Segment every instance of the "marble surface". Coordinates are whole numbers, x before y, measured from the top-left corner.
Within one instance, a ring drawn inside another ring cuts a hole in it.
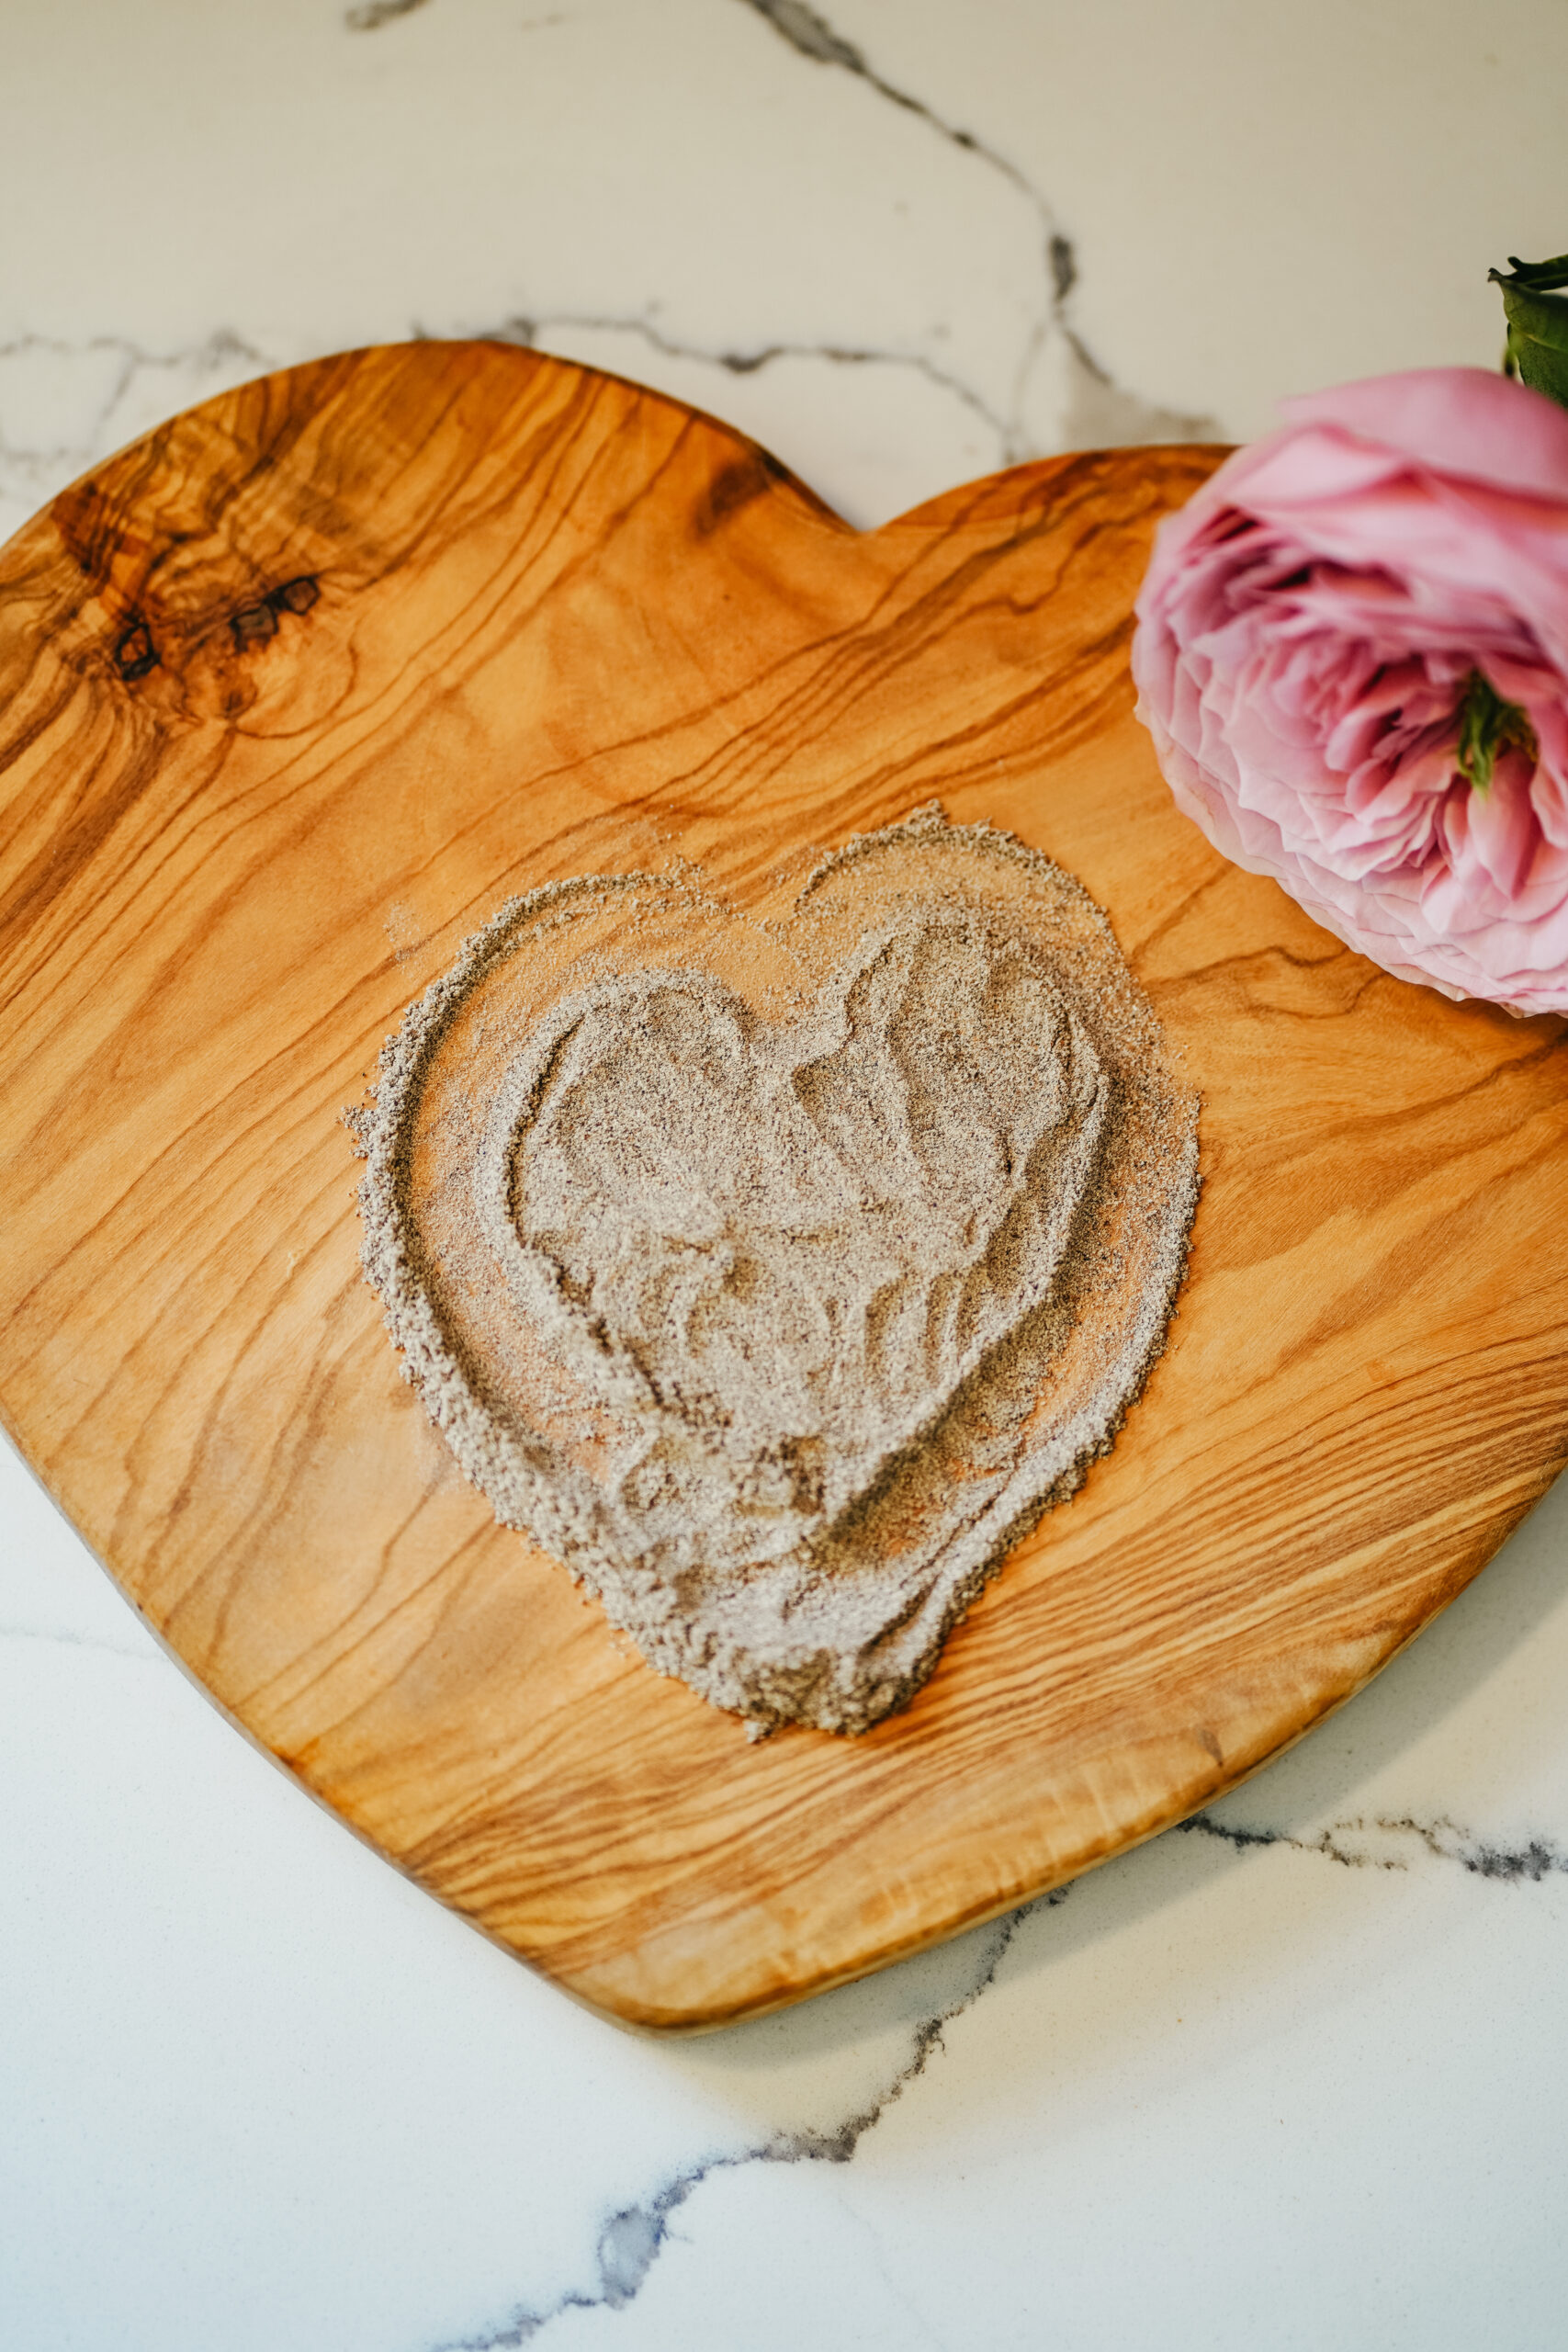
[[[1556,1491],[1450,1612],[1344,1713],[1213,1812],[1004,1922],[784,2018],[691,2045],[637,2042],[574,2009],[379,1863],[231,1731],[162,1654],[14,1456],[0,1459],[0,2337],[21,2352],[457,2352],[457,2347],[1553,2347],[1567,2338],[1558,2260],[1568,2201],[1568,1488]],[[1278,393],[1397,365],[1496,356],[1488,264],[1562,249],[1568,16],[1557,0],[6,0],[0,92],[0,530],[162,414],[265,368],[378,337],[495,332],[639,376],[734,419],[863,523],[1019,456],[1100,440],[1259,431]]]

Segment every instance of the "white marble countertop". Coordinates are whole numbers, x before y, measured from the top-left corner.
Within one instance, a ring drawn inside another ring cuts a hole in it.
[[[164,1657],[14,1456],[0,1468],[0,2343],[39,2352],[435,2352],[435,2347],[1062,2347],[1060,2352],[1556,2346],[1568,2339],[1559,2262],[1568,2188],[1568,1489],[1558,1489],[1448,1615],[1343,1714],[1216,1810],[1002,1924],[783,2018],[694,2044],[637,2042],[578,2011],[381,1864],[235,1735]],[[1100,440],[1258,431],[1277,393],[1399,365],[1496,357],[1488,264],[1567,243],[1568,14],[1558,0],[7,0],[0,40],[0,531],[101,454],[177,407],[272,365],[409,333],[501,333],[655,382],[736,421],[863,523],[1021,456]]]

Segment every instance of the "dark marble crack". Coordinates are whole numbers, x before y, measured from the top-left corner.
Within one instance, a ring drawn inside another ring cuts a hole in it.
[[[1492,1845],[1461,1829],[1445,1815],[1425,1822],[1410,1815],[1356,1816],[1334,1824],[1313,1838],[1299,1838],[1282,1830],[1230,1826],[1199,1812],[1178,1826],[1181,1831],[1199,1834],[1228,1844],[1236,1851],[1279,1845],[1322,1856],[1345,1867],[1403,1871],[1409,1869],[1408,1856],[1394,1841],[1413,1838],[1426,1852],[1441,1860],[1455,1862],[1473,1875],[1507,1883],[1538,1883],[1551,1874],[1568,1874],[1568,1854],[1549,1841],[1536,1837],[1517,1847]],[[1382,1852],[1348,1842],[1354,1839],[1391,1841],[1390,1850]]]
[[[1008,464],[1039,454],[1021,423],[1026,387],[1033,366],[1053,329],[1061,334],[1074,377],[1066,422],[1066,446],[1222,438],[1217,419],[1167,410],[1118,385],[1073,325],[1066,308],[1080,274],[1075,246],[1059,227],[1044,195],[1010,157],[878,72],[863,51],[802,0],[741,0],[796,51],[814,62],[848,72],[885,99],[929,125],[933,131],[1004,178],[1030,204],[1039,225],[1043,272],[1042,302],[1026,335],[1015,377],[1010,416],[999,421],[970,393],[971,401],[996,424]]]
[[[195,359],[212,366],[231,356],[268,364],[255,347],[230,329],[220,327],[202,343],[170,352],[154,351],[124,335],[98,334],[81,341],[28,332],[0,343],[0,360],[42,351],[68,357],[87,351],[113,351],[123,355],[130,367],[170,368]]]
[[[47,447],[17,447],[0,435],[0,457],[32,467],[76,460],[101,435],[139,370],[169,371],[190,366],[208,371],[241,364],[264,373],[271,364],[265,355],[230,330],[221,328],[202,343],[186,349],[163,353],[151,350],[127,336],[96,335],[80,342],[28,333],[0,343],[0,363],[42,354],[67,360],[87,354],[112,354],[118,365],[100,405],[90,441],[54,444]]]
[[[366,5],[356,6],[346,11],[344,20],[347,28],[354,31],[373,31],[389,22],[411,14],[426,5],[426,0],[366,0]]]
[[[1048,209],[1038,191],[1012,162],[973,133],[945,119],[914,94],[884,78],[859,48],[838,34],[829,23],[800,0],[741,0],[764,19],[794,48],[813,62],[840,68],[866,83],[877,94],[902,109],[919,117],[951,143],[981,158],[1026,197],[1050,226]]]
[[[738,2151],[710,2155],[679,2170],[645,2199],[615,2211],[603,2223],[596,2249],[597,2281],[590,2290],[569,2290],[544,2308],[521,2308],[494,2332],[447,2341],[438,2352],[505,2352],[532,2344],[550,2323],[573,2310],[621,2310],[635,2300],[673,2233],[673,2218],[705,2182],[718,2174],[750,2165],[851,2162],[865,2135],[925,2071],[949,2024],[976,2003],[993,1983],[1021,1920],[1032,1912],[1061,1904],[1072,1890],[1066,1885],[1009,1915],[993,1928],[980,1973],[965,1992],[917,2026],[908,2057],[876,2097],[832,2129],[778,2133]],[[1278,1827],[1229,1826],[1201,1811],[1176,1826],[1180,1832],[1223,1842],[1235,1851],[1280,1847],[1321,1857],[1346,1868],[1408,1871],[1412,1848],[1482,1878],[1513,1883],[1534,1883],[1568,1871],[1568,1852],[1540,1836],[1516,1846],[1489,1843],[1441,1815],[1425,1820],[1409,1814],[1348,1816],[1313,1837],[1300,1837]]]
[[[853,367],[881,365],[907,368],[953,394],[1005,442],[1010,433],[1009,424],[968,382],[924,356],[876,347],[775,341],[745,348],[716,348],[672,339],[645,316],[629,318],[581,313],[539,317],[513,316],[498,327],[483,331],[487,339],[507,342],[531,348],[552,332],[633,333],[660,355],[712,365],[738,377],[755,373],[785,357],[818,359]]]
[[[914,104],[901,94],[886,88],[868,68],[863,53],[834,32],[823,19],[798,0],[748,0],[748,4],[773,24],[777,31],[803,54],[819,62],[839,65],[869,80],[901,104]]]
[[[534,2342],[549,2324],[572,2310],[621,2309],[635,2300],[671,2235],[671,2219],[707,2178],[752,2164],[850,2163],[865,2134],[923,2074],[950,2024],[973,2006],[991,1985],[1025,1912],[1061,1903],[1070,1890],[1065,1887],[1003,1917],[992,1927],[983,1966],[977,1979],[959,1997],[921,2022],[915,2031],[910,2055],[876,2097],[831,2130],[780,2133],[739,2151],[709,2156],[682,2169],[644,2201],[617,2210],[603,2224],[596,2250],[598,2280],[592,2290],[570,2290],[543,2309],[520,2309],[497,2331],[446,2343],[438,2352],[508,2352]]]
[[[391,22],[414,13],[427,5],[427,0],[364,0],[364,4],[351,7],[344,13],[344,23],[347,29],[357,32],[374,31]],[[560,13],[526,19],[512,28],[525,31],[560,24],[566,20]]]
[[[1077,264],[1075,251],[1069,240],[1058,233],[1051,237],[1049,254],[1055,295],[1058,303],[1064,302],[1072,291],[1077,280]]]
[[[159,1663],[159,1653],[152,1647],[137,1647],[98,1636],[64,1630],[21,1625],[0,1624],[0,1644],[9,1641],[25,1641],[92,1650],[141,1663]]]

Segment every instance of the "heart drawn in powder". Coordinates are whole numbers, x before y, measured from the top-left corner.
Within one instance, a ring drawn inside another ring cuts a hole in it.
[[[502,1521],[530,1530],[586,1581],[656,1665],[763,1726],[787,1720],[858,1731],[910,1694],[1010,1538],[1105,1447],[1164,1336],[1195,1190],[1192,1105],[1163,1071],[1156,1023],[1079,887],[1011,841],[924,812],[821,868],[802,899],[785,1017],[769,1017],[734,981],[755,978],[755,931],[684,889],[706,938],[675,963],[646,961],[647,906],[669,917],[673,885],[656,876],[558,887],[503,910],[389,1046],[376,1113],[366,1119],[367,1266],[425,1403]]]

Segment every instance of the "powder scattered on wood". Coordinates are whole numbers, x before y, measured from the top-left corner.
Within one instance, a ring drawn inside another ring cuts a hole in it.
[[[1166,1340],[1197,1196],[1196,1098],[1174,1077],[1156,1019],[1082,886],[1006,833],[951,824],[934,804],[827,857],[780,918],[738,913],[707,895],[691,871],[560,882],[502,908],[384,1047],[373,1107],[352,1117],[366,1156],[364,1263],[425,1407],[503,1523],[530,1532],[589,1589],[649,1661],[762,1731],[788,1722],[859,1733],[907,1701],[932,1671],[945,1637],[1016,1539],[1107,1450]]]

